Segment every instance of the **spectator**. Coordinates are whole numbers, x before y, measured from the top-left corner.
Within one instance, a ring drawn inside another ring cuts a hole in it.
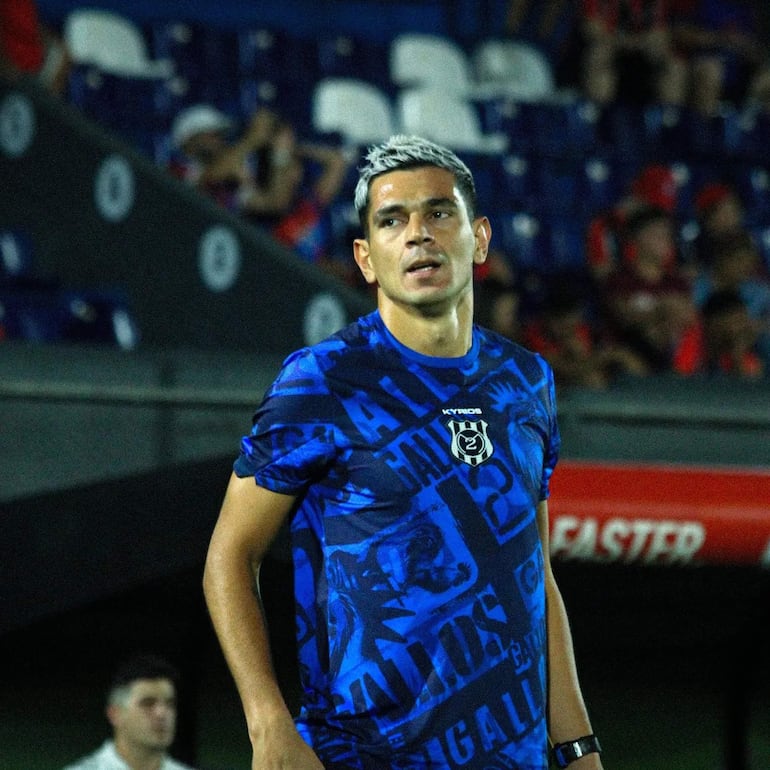
[[[724,62],[719,56],[702,54],[691,59],[689,80],[687,90],[686,105],[694,115],[703,119],[718,118],[723,112],[723,96],[725,72]]]
[[[583,89],[587,97],[603,104],[620,100],[644,105],[658,99],[660,80],[667,74],[673,55],[665,0],[616,0],[612,2],[601,2],[597,0],[583,0],[579,28],[582,52],[581,72]]]
[[[170,170],[177,176],[195,185],[229,210],[268,230],[280,241],[309,261],[323,262],[329,242],[321,227],[324,213],[341,188],[349,165],[342,151],[322,145],[299,143],[292,127],[273,112],[262,107],[255,113],[243,134],[234,141],[227,141],[234,121],[209,105],[199,104],[188,108],[177,116],[172,129],[172,139],[180,155],[172,160]],[[310,185],[306,183],[310,169],[320,167]]]
[[[766,36],[763,32],[763,26],[758,4],[733,0],[670,0],[670,21],[673,42],[679,52],[698,69],[702,69],[704,60],[709,63],[705,65],[708,77],[715,77],[718,71],[719,91],[728,102],[738,105],[746,98],[746,88],[767,56]],[[714,88],[716,83],[711,83],[709,87]]]
[[[567,55],[577,12],[575,3],[571,0],[509,0],[505,13],[504,28],[505,34],[516,39],[526,40],[545,52],[557,76],[559,76]]]
[[[673,215],[677,202],[677,184],[673,171],[667,166],[659,164],[652,164],[645,167],[632,182],[626,195],[611,209],[597,214],[590,222],[587,229],[586,252],[589,271],[597,285],[601,285],[616,269],[621,263],[621,246],[623,229],[627,220],[636,212],[650,206],[656,207]]]
[[[553,368],[557,387],[577,386],[591,388],[606,388],[615,377],[623,373],[642,375],[647,374],[647,368],[642,360],[631,351],[614,344],[598,344],[591,324],[588,320],[586,302],[580,293],[568,285],[559,283],[552,287],[541,312],[524,324],[523,345],[541,354]]]
[[[712,264],[714,243],[723,240],[723,236],[732,236],[744,232],[744,207],[740,198],[732,186],[721,182],[709,182],[701,187],[695,195],[694,204],[699,231],[694,247],[694,261],[697,270],[707,269]]]
[[[694,284],[694,297],[696,305],[701,308],[705,306],[709,297],[717,292],[732,291],[738,293],[744,304],[749,318],[755,326],[757,335],[756,349],[766,366],[770,364],[770,281],[762,266],[760,254],[750,234],[741,230],[735,234],[730,233],[720,236],[712,245],[711,264],[700,272]]]
[[[0,74],[7,78],[12,78],[22,74],[33,75],[47,89],[56,94],[62,94],[66,87],[71,61],[66,46],[54,30],[41,22],[36,3],[32,0],[0,0]]]
[[[670,215],[661,209],[647,208],[636,212],[626,223],[622,267],[609,278],[601,293],[602,305],[608,330],[615,342],[630,349],[643,361],[651,373],[669,370],[677,347],[681,344],[686,332],[696,321],[696,312],[691,294],[691,286],[682,274],[675,260],[673,223]]]
[[[737,291],[726,289],[717,291],[710,295],[702,308],[702,320],[690,336],[689,344],[680,350],[674,361],[674,370],[684,375],[705,374],[728,374],[747,379],[757,379],[764,374],[764,365],[756,350],[757,335],[756,326],[750,318],[745,303]]]
[[[257,111],[241,136],[233,141],[229,141],[229,134],[234,127],[234,121],[211,105],[199,104],[183,110],[176,118],[172,127],[172,141],[178,153],[171,161],[171,170],[174,175],[198,187],[232,212],[249,217],[280,215],[287,210],[294,195],[298,176],[296,165],[292,163],[293,133],[280,123],[276,114],[264,108]],[[282,164],[286,173],[271,173],[270,162],[274,167]]]
[[[520,308],[521,300],[518,290],[512,283],[504,282],[496,278],[487,278],[477,284],[477,323],[515,342],[521,342],[521,331]]]
[[[106,714],[114,735],[92,754],[69,766],[64,770],[186,770],[192,769],[169,757],[168,751],[174,741],[176,726],[178,676],[174,668],[163,659],[152,656],[138,656],[123,663],[116,672],[108,693]]]

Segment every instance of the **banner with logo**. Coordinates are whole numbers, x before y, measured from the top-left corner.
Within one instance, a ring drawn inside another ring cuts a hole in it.
[[[770,569],[770,469],[562,461],[553,473],[549,503],[551,537],[550,548],[553,559],[662,565],[691,565],[706,564],[757,565]]]

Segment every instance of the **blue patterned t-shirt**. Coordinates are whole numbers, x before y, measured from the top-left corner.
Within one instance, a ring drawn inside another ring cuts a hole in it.
[[[546,766],[546,642],[543,561],[535,508],[546,497],[559,446],[552,372],[540,357],[480,327],[474,327],[472,349],[460,359],[424,356],[401,345],[387,330],[376,310],[323,342],[290,355],[255,415],[252,433],[244,439],[234,471],[273,491],[300,497],[291,525],[298,641],[303,697],[297,727],[328,769],[371,770],[437,768],[543,770]]]

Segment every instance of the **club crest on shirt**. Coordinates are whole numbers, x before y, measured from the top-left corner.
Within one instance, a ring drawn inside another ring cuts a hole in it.
[[[474,421],[470,420],[449,420],[447,425],[452,436],[451,451],[456,458],[474,467],[488,459],[493,453],[493,446],[487,433],[488,423],[483,420]]]

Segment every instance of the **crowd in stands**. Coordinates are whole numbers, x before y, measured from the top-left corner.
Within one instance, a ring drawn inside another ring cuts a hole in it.
[[[531,102],[514,103],[507,97],[476,105],[484,129],[506,133],[507,148],[491,156],[457,147],[476,174],[482,206],[489,205],[498,248],[477,278],[478,320],[542,353],[555,367],[558,384],[605,388],[618,377],[670,373],[691,376],[717,372],[754,379],[770,372],[770,261],[759,231],[770,226],[769,162],[762,160],[770,139],[770,53],[767,48],[768,12],[763,3],[734,0],[545,0],[510,0],[496,37],[529,43],[546,54],[554,77],[554,91],[541,118]],[[205,92],[208,98],[180,105],[169,121],[167,150],[155,160],[232,212],[267,231],[305,259],[361,289],[347,250],[350,221],[340,214],[351,195],[349,172],[362,149],[334,136],[316,134],[279,99],[254,98],[249,107]],[[578,162],[585,168],[610,170],[612,181],[598,194],[585,196],[576,179]],[[532,239],[527,247],[505,234],[523,225],[559,240],[567,255],[542,252],[546,238]],[[582,122],[582,135],[540,131],[553,116]],[[757,201],[746,201],[748,174],[759,175]],[[561,172],[569,184],[552,196],[550,184]],[[506,177],[503,184],[487,173],[491,164]],[[579,235],[569,240],[566,223]]]

